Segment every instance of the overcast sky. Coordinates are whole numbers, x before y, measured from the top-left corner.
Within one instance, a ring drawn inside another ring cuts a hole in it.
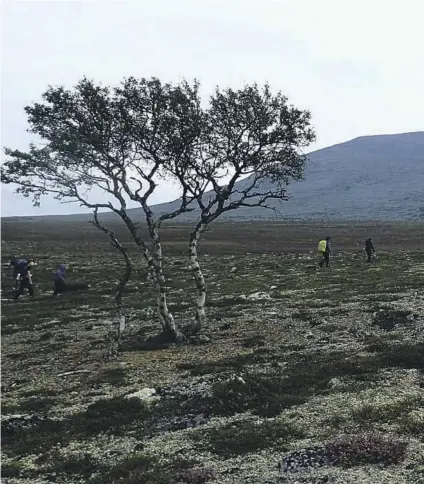
[[[424,129],[424,57],[423,0],[359,0],[352,2],[337,0],[204,0],[38,1],[2,0],[1,128],[2,146],[25,149],[29,141],[24,106],[38,99],[48,84],[72,86],[84,75],[107,84],[117,84],[124,76],[159,77],[165,81],[199,78],[205,97],[217,86],[242,87],[245,82],[269,82],[275,90],[282,90],[296,106],[311,110],[318,138],[311,150],[327,146],[363,135],[416,131]],[[53,200],[45,200],[40,208],[33,208],[30,202],[2,187],[2,216],[82,212],[77,205],[63,205]],[[170,201],[178,195],[173,186],[163,186],[154,202]]]

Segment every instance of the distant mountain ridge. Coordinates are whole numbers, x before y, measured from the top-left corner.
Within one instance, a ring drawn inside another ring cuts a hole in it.
[[[288,188],[291,199],[276,206],[284,219],[293,220],[394,220],[418,220],[424,218],[424,131],[399,134],[368,136],[361,137],[309,153],[304,180],[292,183]],[[243,208],[226,214],[219,220],[264,220],[275,219],[275,214],[271,211],[259,208]],[[157,205],[151,207],[156,215],[173,210],[179,206],[178,200]],[[91,218],[88,214],[60,215],[61,220],[85,220]],[[195,216],[196,212],[181,215],[175,221],[189,221]],[[102,220],[106,219],[115,214],[102,214]],[[141,209],[135,208],[128,211],[133,214]],[[239,181],[239,188],[247,182]],[[43,220],[51,217],[42,215]]]
[[[310,153],[304,179],[289,186],[288,191],[292,199],[277,206],[285,219],[332,219],[381,220],[414,220],[424,216],[424,131],[403,134],[368,136],[358,138]],[[268,210],[253,208],[244,208],[224,215],[226,219],[238,220],[272,219],[276,216]],[[156,213],[164,212],[175,206],[176,202],[154,206]],[[190,214],[183,217],[190,218]]]

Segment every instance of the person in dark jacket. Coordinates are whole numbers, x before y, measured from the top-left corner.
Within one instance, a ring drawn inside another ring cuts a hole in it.
[[[54,289],[53,296],[57,296],[62,294],[62,293],[66,291],[67,287],[66,280],[66,268],[65,264],[60,264],[59,269],[55,272],[53,280],[54,282]]]
[[[34,297],[34,292],[32,280],[32,268],[35,264],[33,260],[29,259],[28,261],[26,260],[19,261],[19,263],[16,268],[17,275],[16,278],[18,287],[17,287],[15,295],[15,299],[19,299],[18,298],[27,288],[31,299]]]
[[[15,281],[15,290],[17,290],[19,286],[19,282],[18,275],[20,271],[20,269],[24,267],[28,262],[26,259],[18,259],[17,257],[13,257],[10,262],[9,267],[13,268],[13,278]]]
[[[323,259],[319,264],[322,268],[325,262],[326,266],[327,268],[330,264],[330,255],[332,254],[331,243],[331,238],[327,236],[326,239],[326,246],[325,250],[323,254]]]
[[[373,245],[372,238],[370,237],[368,237],[365,242],[365,249],[364,249],[367,255],[367,263],[371,263],[372,253],[375,253],[375,249]]]
[[[53,280],[54,284],[54,289],[53,296],[60,296],[65,292],[82,290],[87,289],[90,287],[87,283],[76,283],[70,284],[66,279],[66,264],[60,264],[58,270],[54,274]]]

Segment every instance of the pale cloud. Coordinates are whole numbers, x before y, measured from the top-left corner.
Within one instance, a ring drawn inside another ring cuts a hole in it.
[[[424,97],[422,93],[424,74],[422,55],[424,6],[422,0],[388,1],[375,0],[348,2],[337,0],[179,0],[128,0],[112,2],[105,1],[67,2],[58,1],[38,2],[2,1],[2,146],[25,148],[30,138],[26,131],[26,119],[22,107],[38,99],[48,84],[64,84],[70,87],[84,75],[107,84],[117,83],[125,76],[157,76],[165,80],[200,79],[205,98],[216,85],[237,87],[246,82],[270,83],[274,89],[283,91],[295,105],[311,110],[317,133],[317,142],[311,149],[323,147],[363,135],[423,130]],[[78,208],[49,200],[39,209],[33,209],[29,202],[2,191],[2,214],[71,213]],[[179,195],[175,187],[165,185],[158,195],[155,202],[167,201]]]

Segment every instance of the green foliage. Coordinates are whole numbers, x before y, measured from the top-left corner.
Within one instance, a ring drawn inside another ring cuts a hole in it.
[[[380,464],[385,465],[396,464],[404,458],[407,447],[407,443],[394,438],[386,438],[379,434],[363,434],[359,435],[342,436],[326,443],[325,448],[330,458],[335,460],[336,463],[345,467],[350,467],[367,464]]]
[[[182,205],[172,214],[168,214],[162,218],[172,218],[178,213],[192,210],[186,206],[189,200],[197,200],[202,211],[202,220],[209,224],[225,211],[239,208],[247,203],[264,207],[269,199],[285,199],[284,188],[291,179],[301,179],[306,158],[298,151],[315,139],[310,123],[310,113],[293,108],[281,93],[274,95],[267,84],[262,90],[255,84],[236,90],[218,90],[211,96],[209,108],[202,109],[198,83],[189,84],[186,80],[176,85],[162,83],[157,79],[136,79],[131,77],[122,81],[119,87],[104,87],[84,77],[71,91],[62,87],[51,87],[42,94],[42,102],[25,107],[31,131],[41,137],[45,143],[43,149],[31,144],[28,152],[6,149],[7,159],[2,166],[2,183],[18,183],[18,191],[34,199],[38,205],[41,196],[51,193],[61,199],[77,201],[92,208],[109,208],[125,219],[128,215],[121,198],[124,193],[134,201],[145,203],[156,188],[152,182],[154,175],[177,180],[183,193]],[[114,196],[117,208],[110,204],[88,203],[83,188],[90,189],[95,186]],[[228,207],[223,206],[235,189],[235,183],[246,175],[253,175],[252,181],[240,192],[241,200],[234,199]],[[225,171],[234,173],[225,191],[218,186]],[[131,169],[146,187],[133,187],[129,182]],[[210,204],[201,199],[212,182],[214,193]],[[271,178],[276,185],[275,190],[257,183]],[[145,214],[148,220],[152,219],[152,213],[146,209]]]
[[[188,484],[203,484],[214,479],[215,474],[212,469],[204,468],[199,468],[196,460],[175,459],[171,462],[163,463],[156,457],[143,454],[137,453],[128,457],[109,469],[102,469],[98,474],[87,481],[90,484],[113,484],[117,482],[124,484],[179,484],[182,482]]]
[[[215,470],[211,468],[194,468],[181,471],[179,475],[179,479],[186,484],[203,484],[215,480],[216,476]]]
[[[80,476],[86,479],[92,476],[99,468],[99,461],[87,453],[78,453],[67,456],[59,455],[57,452],[50,455],[50,459],[51,464],[47,465],[45,471],[59,476],[70,477]]]
[[[365,404],[360,408],[352,412],[350,417],[353,421],[357,421],[365,425],[371,423],[377,422],[384,423],[392,423],[397,421],[401,417],[405,418],[413,408],[421,408],[424,404],[424,396],[420,397],[416,395],[412,396],[408,396],[403,399],[392,402],[387,402],[386,404],[377,406],[370,403]]]
[[[286,444],[292,440],[303,437],[304,433],[292,423],[277,419],[260,422],[254,422],[250,421],[242,422],[236,422],[222,427],[210,429],[205,432],[198,433],[194,438],[200,441],[202,445],[206,445],[207,449],[226,458],[233,456],[257,452],[271,447],[278,450],[286,450]]]
[[[100,384],[107,383],[114,386],[122,386],[126,384],[126,371],[122,368],[119,367],[115,368],[111,368],[103,370],[90,379],[94,383]]]
[[[149,412],[148,410],[138,398],[127,398],[116,397],[109,399],[101,399],[88,406],[87,411],[82,415],[86,432],[98,433],[102,431],[109,431],[118,432],[120,427],[122,429],[136,419],[144,419]]]
[[[384,308],[377,311],[373,320],[373,324],[387,331],[393,330],[396,325],[402,324],[406,324],[411,321],[409,319],[411,316],[413,321],[413,316],[410,311],[398,310],[388,307],[390,308]]]

